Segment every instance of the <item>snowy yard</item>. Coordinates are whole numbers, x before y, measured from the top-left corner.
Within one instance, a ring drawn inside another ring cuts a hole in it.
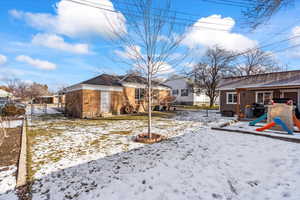
[[[31,176],[35,180],[32,186],[33,200],[56,199],[101,199],[105,200],[134,199],[152,200],[213,199],[233,199],[252,200],[273,199],[278,200],[285,199],[300,200],[300,145],[293,143],[256,136],[217,131],[213,131],[208,127],[230,120],[226,118],[221,118],[218,114],[211,112],[208,119],[202,111],[195,112],[185,111],[173,118],[155,118],[154,123],[154,132],[163,134],[171,138],[160,143],[149,145],[145,145],[132,142],[131,137],[146,130],[146,121],[140,120],[71,120],[59,117],[32,121],[30,129],[31,145]],[[5,195],[0,195],[0,199],[9,199],[10,191]]]

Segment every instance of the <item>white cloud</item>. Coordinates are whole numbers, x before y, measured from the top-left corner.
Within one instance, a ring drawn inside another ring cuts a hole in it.
[[[292,36],[293,38],[296,37],[295,39],[291,40],[291,45],[300,45],[300,26],[297,26],[293,28],[292,31]],[[296,48],[291,49],[290,54],[291,56],[295,58],[299,58],[300,56],[300,47]]]
[[[183,43],[191,48],[194,48],[198,46],[206,47],[212,47],[217,45],[228,50],[235,51],[242,51],[246,50],[250,48],[254,48],[257,46],[257,42],[237,33],[233,33],[232,30],[235,24],[235,20],[229,17],[223,18],[222,19],[221,15],[212,15],[205,18],[201,18],[191,27],[186,31],[186,37]],[[221,30],[217,30],[215,29],[223,29]]]
[[[52,70],[56,69],[56,65],[53,63],[47,61],[36,59],[34,59],[28,56],[22,55],[18,56],[16,58],[17,61],[26,63],[40,69],[47,70]]]
[[[55,34],[38,34],[33,37],[32,42],[35,45],[45,46],[45,47],[57,49],[64,51],[80,54],[88,54],[89,52],[89,45],[87,44],[72,44],[65,42],[63,38]]]
[[[46,13],[32,13],[13,10],[10,11],[11,16],[20,19],[24,19],[30,25],[40,30],[44,30],[55,33],[62,34],[72,37],[76,37],[96,35],[100,35],[105,37],[112,36],[112,25],[115,26],[119,33],[122,31],[126,32],[125,19],[121,13],[116,11],[111,1],[109,0],[88,0],[94,5],[105,8],[106,9],[101,9],[83,5],[72,2],[66,0],[62,0],[56,4],[55,10],[56,14],[54,15]]]
[[[161,75],[169,74],[175,72],[175,69],[169,64],[164,62],[160,62],[156,65],[158,66],[154,66],[154,69],[157,68],[158,74]]]
[[[0,54],[0,65],[2,65],[6,63],[7,61],[7,57],[3,55]]]
[[[136,59],[140,56],[142,56],[141,51],[141,47],[137,45],[133,45],[131,46],[126,46],[122,49],[124,50],[116,50],[114,51],[116,55],[122,58],[127,59]]]
[[[116,55],[124,59],[130,59],[134,61],[135,60],[140,60],[138,56],[142,56],[146,61],[146,55],[144,55],[141,51],[141,47],[137,45],[133,45],[131,46],[126,46],[122,49],[124,50],[116,50],[114,51]],[[172,73],[176,70],[169,64],[165,62],[157,62],[153,67],[153,69],[154,73],[158,76],[167,74]],[[138,63],[134,64],[134,68],[137,70],[141,70],[144,72],[148,71],[147,70],[147,66],[143,66],[143,63],[137,64]],[[173,54],[174,57],[177,57],[181,55],[182,54]]]

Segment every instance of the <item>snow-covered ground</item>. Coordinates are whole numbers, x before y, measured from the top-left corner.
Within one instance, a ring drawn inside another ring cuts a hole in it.
[[[98,121],[56,119],[33,121],[31,129],[41,132],[41,136],[37,136],[32,147],[34,176],[36,180],[32,186],[33,200],[53,199],[58,200],[63,199],[132,200],[164,200],[205,199],[260,200],[264,199],[277,200],[287,199],[300,200],[300,145],[293,143],[262,137],[211,130],[209,127],[228,121],[230,119],[220,117],[217,113],[211,112],[208,117],[204,117],[206,112],[190,112],[186,111],[172,119],[154,119],[154,132],[163,134],[171,138],[160,143],[149,145],[145,145],[132,142],[131,137],[146,130],[146,121],[132,120],[108,121]],[[42,132],[40,128],[54,131],[50,135]]]
[[[71,120],[64,118],[55,118],[48,120],[33,120],[31,129],[38,132],[45,130],[53,134],[37,134],[41,136],[35,137],[32,148],[33,158],[32,156],[33,163],[32,168],[35,172],[35,178],[39,178],[54,171],[77,165],[82,163],[101,158],[136,148],[145,146],[139,143],[133,142],[132,138],[136,135],[147,131],[147,121],[143,120]],[[214,112],[210,113],[209,117],[203,117],[205,113],[199,112],[183,112],[175,118],[169,119],[153,119],[153,132],[167,136],[168,138],[182,135],[191,131],[206,127],[211,123],[215,124],[218,121],[225,121]]]
[[[0,127],[9,128],[15,128],[21,126],[22,126],[23,120],[21,119],[19,120],[13,120],[7,121],[3,121],[1,125],[0,123]]]
[[[0,200],[13,200],[18,199],[14,191],[16,184],[16,176],[15,176],[17,169],[15,165],[11,165],[13,166],[1,167],[0,168]]]

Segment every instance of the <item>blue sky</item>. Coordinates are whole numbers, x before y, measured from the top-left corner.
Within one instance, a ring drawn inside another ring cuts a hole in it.
[[[62,4],[61,0],[13,0],[0,2],[0,73],[0,80],[7,78],[15,78],[47,84],[54,90],[60,87],[76,83],[95,76],[100,73],[108,73],[121,74],[126,72],[130,67],[117,62],[111,57],[118,57],[114,53],[115,49],[106,42],[103,31],[107,25],[102,19],[97,20],[97,14],[93,17],[92,13],[80,12],[71,13],[71,17],[78,21],[72,21],[68,16],[72,10],[69,4]],[[203,21],[211,21],[219,23],[231,23],[230,30],[223,34],[207,32],[200,29],[196,31],[187,33],[190,41],[186,41],[185,45],[192,46],[194,42],[204,48],[212,44],[220,43],[233,50],[242,50],[246,47],[260,46],[287,38],[300,33],[300,7],[299,3],[292,7],[283,10],[274,16],[271,21],[252,32],[247,28],[241,26],[242,19],[240,7],[222,5],[194,0],[172,0],[172,9],[193,14],[193,16],[178,15],[182,18],[188,18],[195,23]],[[290,70],[300,69],[300,47],[290,50],[273,54],[283,64],[288,64]],[[269,51],[278,50],[297,44],[300,40],[294,40],[263,49]],[[110,0],[91,0],[100,4],[110,6]],[[55,7],[55,3],[59,3],[59,9]],[[97,8],[95,12],[101,12]]]

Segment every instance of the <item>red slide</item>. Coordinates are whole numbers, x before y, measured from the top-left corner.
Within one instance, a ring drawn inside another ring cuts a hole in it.
[[[300,122],[297,118],[295,114],[293,116],[293,121],[295,125],[296,125],[300,132]]]
[[[271,128],[271,127],[275,126],[275,122],[270,122],[272,123],[267,124],[264,126],[260,128],[257,128],[256,131],[260,131],[260,132]]]

